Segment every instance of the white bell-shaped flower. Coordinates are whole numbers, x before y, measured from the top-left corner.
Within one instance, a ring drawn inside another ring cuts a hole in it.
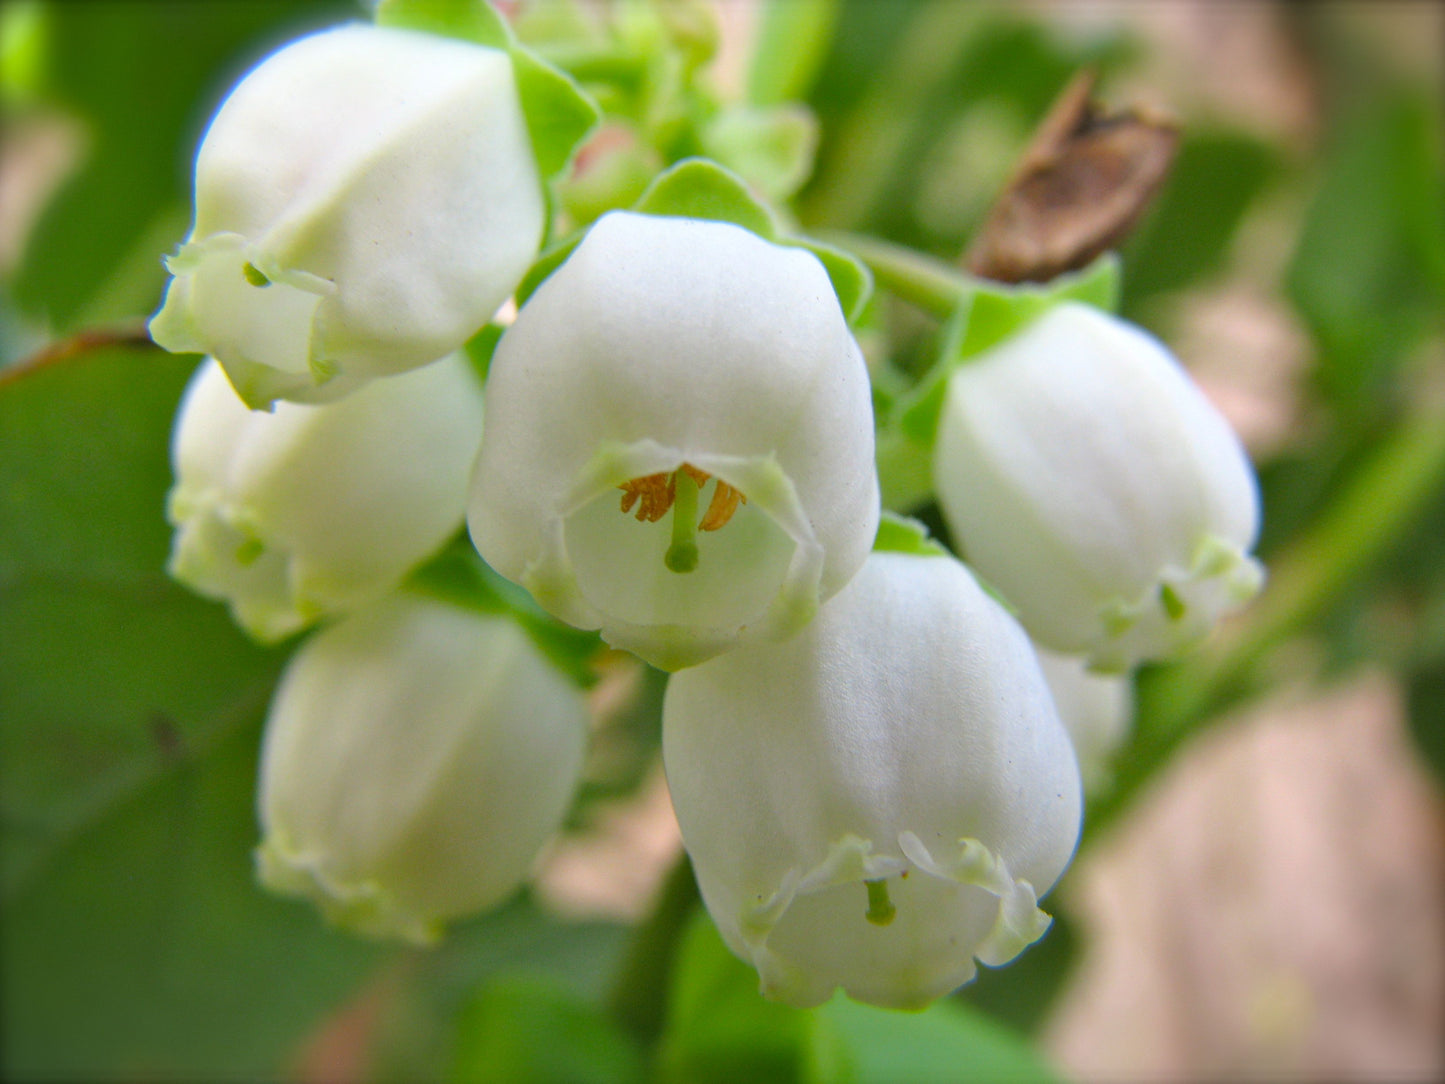
[[[172,455],[176,481],[168,500],[168,517],[175,527],[169,569],[174,577],[204,596],[227,601],[237,622],[258,640],[270,642],[294,633],[324,615],[352,608],[384,593],[442,545],[463,524],[467,479],[482,435],[482,383],[460,353],[403,375],[376,380],[339,402],[315,405],[279,403],[271,413],[249,410],[236,396],[218,364],[209,360],[200,367],[183,398],[173,438]]]
[[[533,294],[499,344],[488,377],[487,423],[470,497],[469,524],[476,547],[493,568],[529,589],[543,607],[574,626],[600,629],[605,639],[666,670],[694,664],[746,638],[783,636],[799,627],[858,570],[871,545],[880,515],[867,370],[823,267],[810,252],[767,242],[734,224],[613,212],[599,220],[568,260]]]
[[[1082,657],[1058,654],[1036,645],[1040,666],[1051,690],[1058,713],[1073,743],[1086,793],[1102,788],[1111,778],[1113,756],[1128,736],[1133,720],[1134,700],[1132,675],[1096,672],[1089,669]]]
[[[434,942],[445,924],[500,903],[521,884],[540,848],[560,825],[580,777],[589,718],[584,697],[569,679],[546,660],[516,622],[420,597],[397,593],[328,627],[304,644],[289,664],[273,701],[264,740],[258,803],[264,838],[257,851],[258,875],[267,888],[312,899],[332,921],[368,935]]]
[[[207,353],[219,359],[244,400],[256,408],[281,398],[312,401],[340,396],[368,378],[405,371],[455,351],[493,316],[535,258],[544,230],[544,197],[507,52],[408,30],[349,25],[302,38],[268,57],[232,91],[207,130],[196,163],[194,226],[188,240],[167,264],[174,277],[150,331],[156,342],[172,351]]]
[[[918,1007],[975,977],[975,962],[1002,965],[1043,934],[1050,921],[1036,904],[1068,865],[1081,823],[1080,783],[1075,758],[1025,633],[953,558],[877,553],[806,629],[782,644],[745,646],[670,678],[663,715],[664,759],[672,800],[704,900],[729,947],[758,970],[764,995],[799,1006],[820,1004],[840,985],[852,998],[887,1007]]]
[[[1034,639],[1057,652],[1085,654],[1093,668],[1121,670],[1139,661],[1172,656],[1200,641],[1223,613],[1251,598],[1262,583],[1262,567],[1250,555],[1261,517],[1256,483],[1246,452],[1229,426],[1161,343],[1140,329],[1085,304],[1062,303],[984,356],[964,364],[950,377],[933,463],[938,502],[962,554],[1009,601]]]

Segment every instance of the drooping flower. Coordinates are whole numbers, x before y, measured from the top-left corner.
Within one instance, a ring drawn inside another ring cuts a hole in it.
[[[304,644],[289,664],[270,710],[264,744],[258,807],[265,837],[257,852],[258,876],[271,890],[310,898],[331,920],[361,933],[427,943],[436,940],[446,923],[499,904],[521,884],[541,846],[560,825],[580,777],[588,720],[585,698],[570,680],[548,662],[514,621],[411,595],[397,593],[327,627]]]
[[[818,1005],[840,986],[853,998],[888,1007],[918,1007],[975,977],[975,962],[1002,965],[1043,934],[1050,921],[1036,903],[1066,868],[1079,831],[1080,783],[1072,751],[1025,633],[953,558],[877,553],[805,630],[781,644],[748,645],[671,677],[663,706],[664,759],[672,800],[705,902],[727,945],[758,970],[765,995],[799,1006]]]
[[[1262,582],[1262,567],[1249,554],[1259,530],[1259,499],[1252,469],[1238,438],[1161,343],[1138,328],[1087,305],[1063,302],[989,353],[962,366],[951,376],[935,445],[934,482],[947,523],[967,560],[1010,601],[1034,639],[1058,652],[1084,654],[1093,668],[1123,670],[1138,661],[1174,656],[1202,639],[1221,615],[1252,597]]]
[[[495,352],[488,379],[487,424],[473,482],[468,519],[473,540],[489,565],[529,590],[548,611],[668,670],[690,665],[750,638],[782,636],[803,625],[860,567],[876,532],[879,510],[868,375],[825,271],[813,254],[767,242],[734,224],[614,212],[599,220],[569,259],[529,299]]]
[[[458,348],[491,318],[535,258],[545,225],[542,187],[507,52],[413,31],[350,24],[302,38],[268,57],[232,91],[207,130],[196,163],[194,224],[188,239],[167,263],[174,277],[150,331],[156,342],[172,351],[208,353],[220,361],[243,400],[257,408],[277,399],[334,399],[367,379],[419,367]]]
[[[314,405],[279,403],[271,413],[250,410],[238,399],[215,361],[202,364],[182,400],[171,453],[177,479],[168,499],[168,515],[175,528],[169,570],[174,577],[201,594],[228,602],[236,621],[259,641],[280,640],[327,614],[348,610],[388,591],[459,528],[463,520],[467,479],[482,434],[482,386],[464,356],[454,355],[415,371],[374,381],[339,402]]]

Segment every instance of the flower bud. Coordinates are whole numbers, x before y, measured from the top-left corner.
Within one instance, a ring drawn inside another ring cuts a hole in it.
[[[439,548],[462,525],[467,477],[481,437],[482,388],[465,357],[454,355],[413,372],[372,382],[342,401],[317,405],[279,403],[271,413],[247,410],[214,360],[202,364],[183,398],[171,449],[176,481],[168,499],[168,516],[175,529],[169,568],[172,576],[203,595],[227,601],[237,622],[257,639],[268,643],[292,634],[322,616],[352,608],[393,588],[409,571]]]
[[[1129,675],[1099,673],[1089,670],[1081,657],[1063,655],[1037,647],[1040,666],[1051,691],[1059,716],[1070,736],[1078,759],[1085,790],[1090,793],[1106,785],[1111,777],[1113,756],[1129,734],[1133,718],[1133,680]]]
[[[1050,921],[1035,902],[1059,877],[1071,857],[1081,821],[1078,768],[1026,635],[952,558],[877,553],[805,630],[781,644],[746,646],[671,677],[663,707],[664,760],[673,803],[705,902],[727,945],[758,969],[764,995],[802,1007],[821,1003],[839,986],[856,999],[887,1007],[919,1007],[975,977],[975,961],[1001,966],[1044,933]]]
[[[258,808],[265,838],[257,850],[258,877],[276,892],[312,898],[330,920],[364,934],[426,943],[437,939],[444,924],[494,906],[520,886],[541,846],[560,825],[580,776],[587,729],[587,707],[581,692],[545,659],[515,622],[400,593],[326,628],[302,645],[285,672],[266,724]]]
[[[156,342],[172,351],[209,353],[219,359],[244,401],[257,408],[275,400],[337,398],[368,378],[412,369],[455,350],[483,326],[510,294],[535,257],[545,228],[542,187],[507,52],[407,30],[351,24],[303,38],[268,57],[233,90],[210,125],[196,159],[195,222],[187,242],[166,263],[174,277],[150,331]]]
[[[745,638],[783,636],[799,627],[858,570],[872,544],[879,513],[868,374],[823,266],[808,251],[776,245],[728,223],[614,213],[602,217],[572,255],[532,296],[498,346],[488,377],[487,423],[471,491],[468,523],[479,552],[497,571],[528,588],[543,607],[574,626],[600,629],[605,639],[666,670],[691,665]]]
[[[1139,661],[1173,656],[1202,639],[1223,613],[1254,596],[1262,581],[1262,568],[1248,553],[1258,534],[1260,500],[1249,460],[1234,433],[1162,344],[1141,330],[1090,306],[1072,302],[1058,305],[1021,332],[952,374],[939,426],[933,472],[938,498],[955,541],[972,566],[1007,598],[1034,639],[1053,650],[1086,655],[1093,669],[1122,670]]]

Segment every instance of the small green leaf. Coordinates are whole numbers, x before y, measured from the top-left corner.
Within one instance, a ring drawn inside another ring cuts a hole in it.
[[[1010,285],[979,280],[943,329],[939,359],[908,395],[901,396],[895,406],[895,424],[909,440],[919,445],[923,454],[931,455],[950,374],[958,365],[987,352],[1063,301],[1079,301],[1111,312],[1117,307],[1120,294],[1120,262],[1116,254],[1108,252],[1083,269],[1060,276],[1045,284]]]
[[[701,134],[702,144],[707,155],[739,174],[771,200],[781,202],[792,197],[810,175],[818,142],[818,124],[810,110],[797,102],[768,108],[736,106],[722,110],[707,123]]]
[[[789,2],[762,5],[747,81],[747,100],[756,105],[772,105],[806,98],[827,55],[838,13],[839,0],[789,0]]]
[[[1004,1081],[1046,1084],[1060,1079],[1023,1037],[953,1001],[941,1000],[915,1015],[880,1009],[853,1002],[840,995],[814,1012],[847,1047],[853,1080],[860,1084],[933,1084],[938,1081]]]
[[[586,229],[579,229],[560,239],[542,252],[518,285],[514,296],[518,307],[522,307],[547,278],[563,264],[585,237]]]
[[[593,1005],[555,979],[524,975],[502,977],[489,983],[462,1008],[452,1079],[459,1081],[507,1081],[519,1084],[567,1081],[571,1084],[626,1084],[644,1081],[644,1063],[639,1049]]]
[[[882,515],[872,552],[893,552],[924,556],[948,556],[948,551],[930,536],[927,526],[919,520],[885,511]]]
[[[505,20],[486,0],[381,0],[376,10],[375,21],[380,26],[420,31],[463,40],[499,49],[511,49],[513,36]]]
[[[597,106],[570,76],[543,61],[535,54],[519,46],[513,46],[511,53],[518,86],[533,148],[542,176],[549,178],[556,177],[566,169],[576,151],[600,120],[600,112]]]
[[[753,196],[743,181],[730,171],[707,159],[689,157],[657,176],[633,209],[637,213],[728,222],[738,225],[768,240],[776,240],[777,228],[771,211]]]
[[[981,354],[1020,331],[1055,305],[1065,301],[1078,301],[1109,311],[1117,307],[1119,296],[1119,257],[1111,252],[1101,256],[1087,267],[1058,277],[1048,283],[1011,285],[983,281],[972,297],[962,335],[952,347],[950,361],[955,363]]]

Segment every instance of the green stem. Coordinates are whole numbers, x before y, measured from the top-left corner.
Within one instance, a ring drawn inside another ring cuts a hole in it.
[[[700,899],[690,861],[684,853],[669,873],[659,892],[657,903],[646,921],[635,930],[608,1000],[608,1009],[613,1019],[645,1046],[650,1046],[663,1031],[674,959],[679,941]]]
[[[1319,618],[1377,560],[1385,555],[1445,484],[1445,410],[1435,408],[1406,419],[1354,473],[1315,524],[1272,563],[1267,590],[1219,645],[1175,666],[1152,673],[1140,685],[1140,717],[1149,727],[1136,736],[1127,761],[1120,764],[1113,789],[1090,807],[1086,823],[1086,841],[1097,837],[1127,806],[1178,746],[1216,718],[1221,709],[1262,685],[1262,668],[1275,648]]]
[[[976,292],[980,284],[978,279],[949,264],[906,247],[863,235],[836,231],[818,231],[818,238],[849,252],[868,266],[878,286],[915,305],[941,320],[949,318],[963,302]]]

